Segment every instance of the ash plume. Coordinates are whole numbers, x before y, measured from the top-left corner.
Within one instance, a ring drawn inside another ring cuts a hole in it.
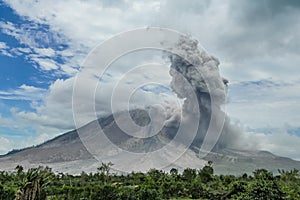
[[[189,126],[193,123],[198,123],[198,131],[192,142],[192,147],[199,149],[203,143],[208,131],[212,118],[213,112],[217,117],[213,119],[217,121],[223,117],[225,120],[219,135],[217,133],[216,143],[212,144],[214,149],[218,149],[228,147],[236,147],[238,143],[238,139],[241,132],[238,127],[234,127],[230,122],[229,118],[222,109],[222,107],[225,103],[227,92],[228,80],[220,76],[219,69],[219,60],[203,50],[198,49],[198,41],[194,40],[189,37],[181,37],[178,43],[172,50],[176,49],[176,52],[179,52],[180,56],[174,54],[168,55],[171,62],[170,73],[172,80],[170,84],[172,89],[180,99],[184,99],[184,102],[182,110],[183,114],[189,119],[182,119],[181,123],[185,123],[185,126]],[[197,103],[192,101],[192,95],[196,94]],[[187,81],[192,90],[187,89],[186,84],[183,83]],[[200,119],[198,122],[196,115],[200,113]],[[186,133],[185,137],[190,137],[190,133]],[[214,121],[213,126],[217,123]]]

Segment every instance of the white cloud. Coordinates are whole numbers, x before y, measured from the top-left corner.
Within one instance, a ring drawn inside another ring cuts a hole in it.
[[[0,49],[7,49],[8,47],[5,42],[0,42]]]
[[[37,31],[34,36],[31,31],[31,30],[36,28],[36,25],[35,25],[28,23],[29,24],[16,25],[11,22],[7,21],[6,22],[0,21],[0,27],[2,32],[17,39],[20,43],[20,44],[27,45],[30,47],[35,47],[39,46],[39,45],[36,40],[39,39],[43,40],[41,41],[45,41],[47,40],[47,36],[42,34]]]
[[[27,53],[31,53],[31,49],[29,48],[25,48],[19,47],[21,48],[16,48],[16,50],[20,51],[18,52]]]
[[[38,88],[33,86],[29,86],[24,84],[19,87],[19,88],[25,91],[27,92],[25,93],[40,92],[44,90],[45,89]]]
[[[12,117],[3,117],[0,113],[0,129],[5,131],[3,133],[1,130],[0,143],[0,155],[4,154],[13,149],[19,149],[35,145],[41,144],[41,143],[58,135],[63,131],[57,128],[46,127],[40,124],[34,123],[16,116],[16,113],[20,111],[16,108],[11,108]]]
[[[161,56],[161,52],[151,53],[134,53],[118,60],[111,65],[105,73],[112,74],[104,79],[101,83],[96,77],[83,77],[83,81],[76,89],[80,95],[76,99],[80,115],[83,119],[84,123],[82,125],[95,119],[96,114],[107,114],[111,112],[110,108],[112,93],[115,89],[114,86],[119,85],[120,93],[125,96],[130,94],[133,82],[156,82],[166,86],[168,86],[170,79],[169,70],[168,66],[153,70],[151,66],[147,66],[137,71],[129,71],[132,68],[139,65],[147,60],[151,60],[149,62],[161,61],[161,57],[155,57],[157,53]],[[75,128],[73,119],[72,106],[73,90],[75,77],[72,77],[65,80],[59,79],[50,85],[48,92],[42,97],[43,103],[36,106],[35,107],[36,112],[19,111],[15,113],[16,117],[48,127],[54,127],[66,130],[68,129]],[[132,94],[130,106],[140,106],[138,107],[157,104],[166,104],[167,101],[172,102],[172,106],[176,104],[176,98],[168,94],[164,94],[145,92],[141,90],[138,90]],[[124,101],[119,101],[115,108],[118,110],[122,110],[128,106],[128,103],[125,99]],[[95,101],[97,110],[95,113],[93,105]],[[93,88],[95,81],[98,83],[97,88]],[[122,83],[118,83],[121,79],[123,78]],[[124,78],[123,75],[128,71],[128,72]],[[135,58],[134,62],[129,61]]]
[[[0,42],[0,54],[10,57],[14,57],[13,56],[9,51],[9,48],[5,42]]]
[[[0,53],[3,55],[10,57],[14,57],[15,56],[8,51],[4,49],[2,49],[1,51],[0,49]]]
[[[57,41],[67,45],[69,47],[64,50],[55,50],[56,55],[60,55],[64,60],[66,65],[73,68],[78,68],[89,51],[98,44],[109,37],[120,32],[141,26],[149,26],[152,20],[152,15],[158,12],[160,5],[159,1],[150,2],[131,1],[121,2],[117,4],[104,2],[88,1],[59,1],[55,3],[50,3],[47,1],[29,1],[23,2],[18,0],[6,1],[20,16],[25,16],[30,20],[38,24],[45,24],[49,25],[49,29],[48,33],[40,31],[38,26],[31,23],[18,27],[10,22],[1,22],[0,26],[3,32],[16,38],[23,44],[35,49],[38,56],[43,56],[47,54],[52,57],[53,53],[42,49],[36,41],[46,41],[52,38]],[[70,69],[62,68],[63,71],[68,74],[71,70]],[[48,70],[48,67],[41,67],[45,70]],[[68,75],[74,75],[73,73]]]
[[[21,45],[27,47],[19,47],[8,49],[2,49],[2,54],[12,57],[24,55],[27,60],[33,64],[37,65],[38,69],[47,71],[51,70],[55,70],[59,73],[63,73],[57,64],[55,60],[55,56],[62,56],[64,50],[55,50],[49,47],[45,48],[43,47],[44,45],[48,46],[55,45],[55,43],[61,44],[59,43],[65,44],[65,38],[61,36],[54,32],[54,33],[41,29],[40,25],[35,24],[31,22],[20,25],[15,25],[10,22],[0,22],[0,27],[2,32],[13,37],[18,40]],[[63,57],[66,63],[70,65],[70,67],[77,67],[78,63],[74,66],[71,61],[68,61],[68,57]]]
[[[0,99],[4,99],[19,100],[23,100],[34,101],[43,99],[45,92],[46,94],[46,89],[38,88],[37,88],[33,86],[29,86],[24,84],[20,86],[18,86],[20,87],[14,90],[2,91],[0,91]]]
[[[49,91],[42,96],[43,103],[35,105],[35,110],[37,110],[33,112],[23,111],[19,111],[14,112],[14,116],[21,119],[26,121],[31,124],[34,124],[46,127],[54,128],[60,130],[68,130],[74,128],[74,125],[72,115],[72,98],[73,78],[64,81],[59,79],[53,83],[50,87]]]
[[[51,48],[34,48],[34,51],[40,56],[53,57],[55,55],[55,51]]]
[[[269,151],[277,155],[281,156],[288,157],[298,160],[300,160],[299,154],[300,148],[299,144],[300,142],[300,137],[294,135],[288,134],[286,130],[278,130],[269,134],[254,132],[243,132],[241,138],[241,140],[244,142],[240,144],[243,145],[251,144],[256,144],[257,149]]]
[[[55,70],[59,68],[57,64],[54,60],[42,58],[32,58],[32,60],[36,62],[37,64],[38,62],[39,67],[43,70],[47,71],[51,70]]]
[[[1,136],[0,137],[0,155],[5,153],[8,151],[6,150],[12,149],[13,145],[11,143],[8,139]]]
[[[282,82],[270,80],[260,80],[262,81],[245,82],[229,85],[229,103],[227,106],[227,110],[230,116],[236,120],[238,120],[244,124],[253,128],[275,127],[278,128],[283,127],[287,123],[288,123],[296,127],[300,127],[300,116],[297,114],[300,113],[300,96],[298,91],[300,90],[299,82]]]

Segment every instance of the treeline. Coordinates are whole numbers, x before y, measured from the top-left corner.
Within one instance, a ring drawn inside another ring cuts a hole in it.
[[[187,168],[181,174],[174,168],[168,172],[152,169],[146,173],[134,172],[125,175],[116,174],[111,172],[112,163],[104,163],[97,169],[97,173],[93,173],[87,174],[84,172],[77,176],[61,173],[57,174],[53,173],[51,169],[42,167],[30,169],[25,172],[22,166],[17,166],[15,172],[0,172],[0,200],[61,200],[65,199],[72,200],[122,199],[139,199],[143,200],[152,199],[247,199],[251,200],[253,199],[300,199],[300,184],[299,171],[295,169],[290,171],[279,170],[279,175],[276,176],[264,169],[255,170],[252,175],[244,174],[240,176],[228,175],[215,175],[211,161],[208,165],[201,169],[193,169]]]

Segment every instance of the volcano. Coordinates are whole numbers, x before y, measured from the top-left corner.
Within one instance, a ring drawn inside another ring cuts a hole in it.
[[[266,151],[258,151],[242,150],[226,148],[215,148],[203,158],[198,158],[199,148],[193,145],[186,149],[180,144],[176,144],[174,152],[164,152],[161,156],[151,160],[145,159],[137,160],[128,164],[128,158],[124,157],[121,152],[111,153],[112,149],[106,148],[102,149],[102,156],[103,160],[96,159],[87,149],[83,143],[77,129],[63,134],[37,146],[12,151],[0,157],[0,169],[9,171],[13,170],[17,165],[21,165],[27,168],[41,166],[49,166],[56,172],[61,172],[73,174],[78,174],[83,171],[88,172],[95,172],[101,162],[116,161],[121,164],[123,163],[128,171],[146,171],[160,163],[162,159],[166,160],[178,153],[184,151],[184,153],[174,162],[162,169],[168,170],[174,167],[182,170],[185,168],[201,168],[209,161],[213,161],[213,165],[216,173],[229,174],[234,174],[251,173],[254,169],[263,168],[275,172],[279,169],[300,169],[300,162],[284,157],[280,157]],[[153,136],[145,138],[139,138],[133,137],[123,132],[116,123],[115,118],[116,115],[109,115],[91,122],[81,128],[81,134],[95,134],[95,127],[100,125],[105,133],[114,144],[127,151],[138,153],[150,153],[161,148],[174,138],[178,125],[176,122],[163,127],[159,133]],[[135,123],[142,126],[150,123],[147,111],[142,109],[135,109],[130,112],[132,118]],[[116,114],[121,116],[122,112]]]

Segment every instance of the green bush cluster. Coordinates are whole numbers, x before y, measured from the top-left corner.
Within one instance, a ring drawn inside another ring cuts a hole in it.
[[[240,176],[228,175],[216,175],[213,170],[212,163],[201,169],[193,169],[187,168],[180,174],[176,168],[171,169],[169,173],[160,170],[152,169],[146,173],[134,172],[127,174],[116,174],[111,172],[112,163],[102,163],[97,172],[88,174],[83,172],[79,175],[73,175],[60,173],[55,175],[50,168],[40,167],[24,171],[22,166],[17,166],[15,172],[0,172],[0,200],[78,200],[98,200],[102,199],[109,200],[120,199],[129,200],[139,199],[143,200],[168,199],[249,199],[296,199],[300,199],[300,184],[299,171],[295,169],[290,171],[279,170],[278,176],[264,169],[255,170],[252,175],[244,174]]]

